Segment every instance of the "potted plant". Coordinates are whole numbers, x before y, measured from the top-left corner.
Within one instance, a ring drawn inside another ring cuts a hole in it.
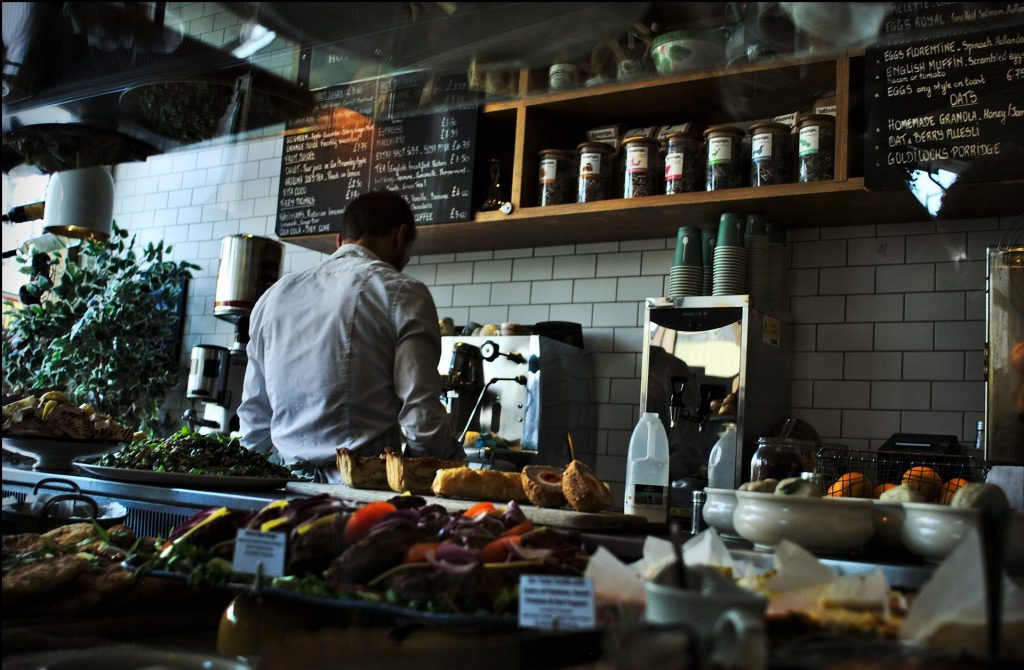
[[[187,281],[198,266],[188,262],[175,262],[164,258],[173,247],[149,243],[138,255],[135,250],[136,238],[114,223],[109,240],[85,240],[77,250],[78,259],[59,264],[58,252],[35,252],[29,256],[19,255],[20,271],[32,277],[20,293],[23,306],[7,316],[3,334],[3,376],[5,388],[28,391],[43,388],[60,388],[79,402],[89,402],[98,412],[109,413],[123,423],[153,433],[161,427],[160,406],[167,392],[179,382],[178,332]]]

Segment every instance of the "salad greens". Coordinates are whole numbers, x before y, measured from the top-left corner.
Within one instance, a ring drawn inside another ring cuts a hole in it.
[[[179,432],[167,438],[154,438],[141,440],[122,446],[119,450],[103,455],[96,463],[101,466],[200,475],[266,477],[292,477],[288,469],[271,463],[262,455],[244,448],[237,437],[201,434],[183,427]]]

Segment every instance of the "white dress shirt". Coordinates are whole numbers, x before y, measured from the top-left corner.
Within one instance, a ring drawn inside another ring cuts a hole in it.
[[[440,334],[435,304],[425,284],[400,272],[358,244],[345,244],[326,260],[310,269],[283,276],[259,299],[251,315],[248,360],[242,402],[238,410],[243,445],[262,451],[273,446],[287,464],[302,460],[318,466],[333,466],[337,448],[346,447],[362,455],[379,454],[385,445],[397,449],[403,432],[407,441],[407,454],[463,459],[464,453],[452,440],[446,412],[440,400],[440,379],[437,369],[440,353]]]

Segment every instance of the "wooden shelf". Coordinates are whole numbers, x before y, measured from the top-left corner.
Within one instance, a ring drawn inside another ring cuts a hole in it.
[[[517,209],[508,215],[497,212],[478,212],[473,221],[420,226],[415,252],[419,255],[670,237],[683,225],[714,226],[723,212],[759,213],[788,227],[820,227],[931,220],[932,216],[908,189],[876,192],[865,191],[863,178],[848,175],[856,166],[849,153],[860,149],[850,131],[851,60],[858,54],[764,61],[726,69],[697,72],[591,88],[547,93],[483,105],[482,122],[489,130],[482,144],[490,153],[506,151],[512,156],[511,201]],[[684,119],[712,123],[748,120],[795,111],[810,102],[816,93],[832,88],[837,92],[836,139],[836,181],[735,189],[563,205],[541,208],[521,205],[535,202],[536,152],[544,146],[568,146],[587,127],[617,123],[677,123]],[[939,218],[951,219],[999,216],[1024,212],[1024,181],[954,185],[945,195]],[[334,252],[334,234],[284,238],[288,242],[325,253]],[[528,81],[528,71],[522,71],[520,81]]]
[[[722,212],[760,213],[791,228],[873,224],[928,220],[928,213],[909,191],[867,192],[860,178],[841,182],[826,182],[681,194],[520,209],[507,216],[498,212],[480,212],[474,221],[421,226],[414,251],[418,255],[670,237],[683,225],[714,226]],[[989,184],[958,185],[949,191],[942,218],[977,218],[1024,210],[1024,181]],[[325,253],[334,252],[334,235],[318,235],[286,239],[292,243]]]

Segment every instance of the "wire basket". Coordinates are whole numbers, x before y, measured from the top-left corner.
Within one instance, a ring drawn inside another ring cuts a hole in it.
[[[974,456],[937,454],[924,452],[879,452],[871,450],[853,450],[841,445],[823,445],[817,452],[817,475],[824,491],[836,485],[841,494],[859,497],[877,496],[876,489],[885,484],[901,485],[906,474],[907,480],[913,480],[919,490],[935,493],[930,498],[938,497],[944,483],[959,478],[971,483],[983,482],[988,470],[983,460]],[[867,482],[851,473],[858,473],[867,478]]]

